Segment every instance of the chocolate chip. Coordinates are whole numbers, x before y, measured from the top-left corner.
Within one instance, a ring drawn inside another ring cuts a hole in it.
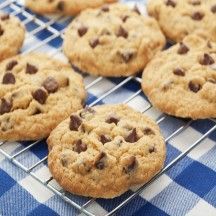
[[[191,17],[192,19],[198,21],[203,19],[204,15],[204,13],[200,12],[194,12]]]
[[[211,65],[215,63],[214,59],[208,54],[207,53],[203,53],[205,54],[199,59],[199,63],[202,65]]]
[[[128,36],[128,32],[121,26],[120,26],[116,34],[117,37],[122,37],[127,38]]]
[[[125,52],[121,54],[122,57],[125,63],[127,63],[133,58],[134,54],[133,52],[127,51],[129,52]]]
[[[182,55],[187,53],[189,50],[189,48],[182,42],[180,42],[178,52],[177,50],[178,54]]]
[[[176,6],[176,2],[172,0],[167,0],[166,3],[167,6],[170,6],[174,8]]]
[[[49,93],[54,93],[58,90],[59,86],[58,82],[52,77],[48,77],[43,83],[42,85],[48,92]]]
[[[106,122],[107,123],[111,124],[112,123],[113,123],[117,125],[119,121],[120,120],[115,117],[111,117],[107,119]]]
[[[86,116],[86,114],[90,114],[88,113],[93,114],[97,112],[92,108],[87,106],[80,112],[80,117],[83,118],[87,117]]]
[[[129,17],[129,16],[126,15],[122,17],[122,21],[125,22],[126,22]]]
[[[155,134],[153,130],[152,129],[147,127],[147,129],[146,127],[143,131],[144,135],[154,135]]]
[[[65,6],[63,1],[60,1],[57,5],[57,9],[61,11],[65,10],[64,9],[64,5]]]
[[[79,153],[84,152],[87,150],[87,145],[86,144],[81,141],[83,140],[78,140],[75,145],[74,147],[74,151]]]
[[[156,151],[155,147],[150,147],[149,149],[149,153],[152,153]]]
[[[5,73],[4,77],[3,75],[3,79],[2,83],[5,84],[15,84],[16,80],[15,81],[15,77],[12,73],[8,72],[9,73]]]
[[[63,156],[60,160],[63,167],[67,167],[68,165],[68,159],[67,158]]]
[[[31,64],[27,63],[26,66],[26,73],[29,74],[33,74],[37,73],[38,69],[37,67]]]
[[[101,7],[101,11],[105,12],[109,12],[109,6],[108,5],[104,5]]]
[[[181,69],[179,68],[177,68],[173,70],[173,73],[178,76],[185,76],[185,72]]]
[[[216,4],[212,6],[211,9],[212,13],[216,13]]]
[[[99,39],[97,38],[90,40],[89,45],[90,43],[90,46],[94,49],[98,44],[99,46]]]
[[[82,120],[76,115],[71,115],[70,118],[70,123],[69,127],[71,131],[78,131],[78,129],[82,123]]]
[[[4,31],[0,25],[0,35],[1,37],[4,33]]]
[[[9,71],[13,69],[18,63],[16,60],[13,60],[9,62],[6,66],[6,70]]]
[[[3,98],[1,99],[0,114],[2,115],[11,111],[12,107],[12,103],[10,102],[9,102]]]
[[[140,15],[141,14],[136,4],[135,7],[134,6],[133,11]]]
[[[97,156],[97,158],[94,165],[95,165],[96,168],[100,170],[104,169],[105,165],[104,160],[106,156],[106,153],[102,152]]]
[[[5,15],[1,15],[0,19],[3,21],[7,20],[11,17],[10,16],[9,14],[3,14]]]
[[[104,144],[111,141],[111,140],[108,136],[104,135],[101,135],[100,137],[100,141]]]
[[[128,163],[126,167],[123,167],[123,171],[127,174],[134,170],[137,164],[137,160],[135,156],[131,156],[129,159]]]
[[[88,29],[88,28],[84,26],[82,26],[78,28],[78,33],[81,38],[83,36],[87,33]]]
[[[127,142],[133,143],[138,141],[139,140],[136,130],[136,129],[135,127],[125,139],[126,143]]]
[[[190,81],[188,87],[189,85],[189,89],[194,92],[196,93],[201,90],[202,86],[199,84],[192,81]]]
[[[44,104],[45,103],[48,96],[46,92],[45,91],[41,89],[38,89],[32,93],[33,98],[41,104]]]

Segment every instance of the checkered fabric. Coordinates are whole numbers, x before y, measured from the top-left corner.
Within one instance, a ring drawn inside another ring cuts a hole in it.
[[[194,216],[216,216],[216,130],[204,138],[200,144],[172,168],[161,176],[129,203],[118,211],[116,215],[136,215],[161,216],[166,215],[179,216],[183,215]],[[19,215],[29,215],[33,216],[46,215],[61,215],[65,216],[82,214],[47,188],[17,167],[6,158],[0,154],[0,215],[8,216]],[[49,53],[64,59],[63,55],[59,53],[62,43],[61,33],[71,20],[68,18],[60,18],[57,22],[55,17],[50,18],[37,16],[37,20],[32,20],[32,13],[28,10],[22,10],[22,1],[6,0],[0,0],[0,9],[12,13],[19,17],[26,26],[28,32],[22,52],[37,51]],[[202,120],[196,121],[184,120],[164,115],[152,107],[146,113],[156,120],[160,119],[159,124],[165,139],[182,127],[186,128],[167,142],[167,151],[166,166],[191,145],[198,140],[216,125],[215,120]],[[144,110],[150,105],[140,88],[140,83],[134,79],[113,78],[109,79],[103,78],[96,84],[88,88],[88,94],[87,105],[92,103],[107,92],[113,90],[108,96],[102,98],[97,104],[108,103],[117,103],[124,102],[133,95],[137,93],[136,97],[129,101],[129,105],[140,111]],[[132,194],[138,188],[133,188],[123,195],[112,200],[97,199],[90,204],[86,209],[96,215],[105,215],[119,205]],[[30,167],[45,157],[48,152],[45,141],[41,141],[36,145],[16,158],[24,167]],[[12,155],[29,145],[28,141],[21,143],[6,143],[0,147],[5,152]],[[39,176],[41,180],[45,181],[51,177],[46,162],[36,167],[33,171],[35,175]],[[90,199],[65,193],[69,198],[81,206]],[[123,0],[124,2],[131,5],[136,2],[142,12],[145,13],[144,0],[130,1]],[[85,76],[85,83],[87,87],[95,78],[90,76]],[[57,189],[62,190],[53,179],[49,184]],[[49,28],[44,28],[44,23],[50,26]],[[112,89],[118,86],[115,91]]]

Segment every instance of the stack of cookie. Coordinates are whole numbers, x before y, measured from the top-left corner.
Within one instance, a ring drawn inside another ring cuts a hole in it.
[[[144,183],[151,179],[163,166],[166,152],[164,140],[156,123],[144,115],[131,109],[126,105],[106,105],[83,109],[84,102],[86,95],[81,75],[74,72],[69,65],[63,63],[41,54],[29,54],[21,56],[15,56],[0,63],[1,72],[0,77],[2,81],[0,85],[1,98],[0,107],[0,139],[5,141],[12,140],[33,140],[49,137],[47,141],[49,149],[48,164],[52,174],[62,187],[73,193],[85,196],[111,198],[118,196],[128,190],[131,186]],[[216,117],[216,73],[215,69],[216,55],[216,25],[213,21],[216,17],[214,0],[203,2],[196,0],[153,0],[149,2],[148,10],[151,17],[143,17],[137,7],[131,9],[120,3],[106,5],[102,3],[110,3],[116,0],[74,1],[61,0],[43,1],[26,0],[26,5],[39,14],[56,12],[72,15],[80,13],[67,28],[64,40],[63,49],[70,62],[82,72],[109,77],[130,76],[144,70],[142,86],[144,91],[154,106],[166,113],[174,116],[194,119]],[[0,57],[5,58],[15,54],[23,42],[10,38],[10,43],[16,44],[16,50],[0,52]],[[166,38],[179,43],[165,51],[161,51],[166,43]],[[21,35],[25,33],[20,26],[16,25]],[[0,26],[7,29],[2,23],[4,19],[0,22]],[[5,40],[9,45],[9,36]]]

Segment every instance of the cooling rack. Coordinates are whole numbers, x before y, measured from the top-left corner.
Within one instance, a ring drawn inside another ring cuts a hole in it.
[[[128,105],[136,104],[136,109],[154,117],[161,128],[166,127],[170,127],[173,129],[168,133],[164,134],[167,145],[170,141],[186,131],[195,122],[187,119],[183,120],[173,118],[173,120],[179,123],[174,126],[170,125],[168,119],[172,118],[155,110],[140,89],[141,77],[134,77],[111,79],[115,86],[111,85],[102,91],[95,91],[102,86],[105,78],[101,77],[93,77],[85,75],[84,79],[89,96],[87,102],[89,106],[108,102],[117,103],[119,99],[123,88],[127,93],[123,101],[119,102],[130,104]],[[47,18],[41,16],[37,16],[22,6],[21,1],[9,0],[0,1],[0,10],[5,11],[13,15],[18,16],[28,31],[22,53],[28,53],[34,51],[43,51],[47,49],[47,45],[50,45],[49,54],[53,56],[62,56],[61,49],[62,40],[65,24],[70,22],[71,18],[66,18],[62,16]],[[34,148],[41,148],[41,140],[32,142],[28,142],[28,145],[21,143],[13,143],[23,147],[14,153],[9,153],[5,150],[8,143],[0,142],[0,151],[9,161],[39,182],[71,205],[71,208],[76,208],[78,211],[90,216],[95,215],[90,206],[94,204],[97,200],[95,199],[86,199],[82,203],[73,200],[73,195],[69,194],[56,185],[57,185],[51,176],[46,179],[42,179],[35,171],[40,167],[47,164],[47,155],[30,165],[27,165],[22,161],[18,159],[27,152]],[[210,119],[207,121],[211,122],[210,127],[197,139],[191,143],[187,143],[188,147],[170,161],[166,163],[165,167],[148,182],[144,185],[137,187],[130,191],[132,192],[105,215],[107,216],[112,215],[138,196],[141,193],[151,184],[174,166],[186,156],[203,141],[213,133],[216,129],[216,123],[215,119]],[[36,43],[34,38],[40,38]],[[91,93],[93,92],[97,92],[96,96]],[[108,199],[107,202],[111,202]],[[169,151],[167,153],[169,156]]]

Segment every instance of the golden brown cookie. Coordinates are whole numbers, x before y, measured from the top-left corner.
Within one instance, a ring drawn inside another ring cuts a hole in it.
[[[85,92],[83,82],[81,76],[74,72],[69,65],[66,65],[60,61],[51,58],[46,55],[40,54],[29,54],[22,56],[15,56],[0,63],[0,141],[17,140],[17,141],[26,140],[35,140],[47,137],[53,128],[55,128],[58,124],[60,122],[69,116],[71,112],[73,112],[81,108],[85,98]]]
[[[179,117],[197,119],[202,119],[211,117],[216,118],[216,43],[210,42],[195,35],[191,35],[186,37],[183,41],[177,44],[169,49],[158,54],[147,66],[143,73],[142,87],[145,93],[154,106],[158,108],[163,112]]]
[[[126,191],[132,186],[145,183],[151,179],[163,166],[166,152],[165,148],[165,144],[158,127],[153,120],[142,114],[133,110],[126,105],[103,105],[90,108],[86,108],[74,113],[67,119],[58,125],[52,132],[47,141],[49,147],[48,166],[53,176],[62,187],[68,191],[75,194],[99,198],[112,198],[120,195]]]
[[[73,64],[84,72],[87,72],[94,75],[111,76],[115,77],[132,75],[143,69],[148,61],[153,57],[155,53],[161,49],[165,43],[165,39],[155,19],[142,16],[137,9],[131,9],[122,4],[111,4],[110,6],[106,6],[96,9],[91,9],[84,11],[77,17],[71,23],[66,31],[64,41],[64,51],[66,55]]]

